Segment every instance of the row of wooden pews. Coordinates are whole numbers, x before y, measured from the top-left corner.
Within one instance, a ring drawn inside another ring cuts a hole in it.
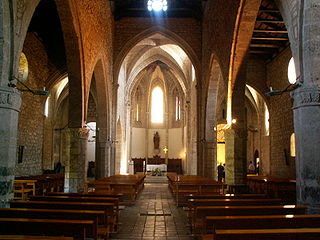
[[[248,175],[247,178],[247,183],[251,192],[262,193],[266,194],[269,197],[273,197],[280,198],[286,203],[290,204],[294,204],[295,203],[296,195],[296,180],[292,179],[275,177],[272,177],[264,175]]]
[[[132,205],[136,199],[139,193],[144,187],[144,180],[146,176],[145,174],[136,174],[132,175],[115,175],[101,179],[85,183],[85,191],[88,192],[100,193],[101,192],[110,192],[115,193],[122,194],[124,200],[128,200],[129,204]]]
[[[224,194],[226,189],[227,185],[219,182],[214,181],[208,178],[198,176],[190,175],[167,175],[169,187],[173,195],[176,202],[177,206],[187,206],[187,200],[186,196],[190,194],[214,194],[212,193],[219,194]]]
[[[266,194],[205,194],[197,193],[187,195],[188,206],[187,209],[191,228],[195,237],[200,237],[204,240],[241,240],[250,240],[257,239],[262,240],[274,238],[283,240],[304,239],[310,240],[319,239],[320,227],[320,215],[305,215],[306,207],[291,205],[282,205],[282,200],[275,198],[268,198]]]
[[[137,192],[141,191],[143,187],[143,182],[144,176],[132,176],[116,175],[108,178],[108,187],[104,188],[93,188],[91,192],[79,193],[47,192],[44,195],[38,195],[30,196],[28,200],[14,200],[10,201],[10,208],[6,208],[0,209],[0,239],[33,239],[32,236],[40,236],[40,238],[35,237],[34,239],[62,239],[102,239],[108,239],[111,233],[115,233],[118,231],[120,210],[119,206],[126,194],[130,193],[130,200],[135,200]]]
[[[11,208],[6,208],[0,209],[0,230],[1,234],[11,235],[19,233],[21,235],[32,235],[68,237],[74,237],[77,239],[84,239],[88,238],[96,239],[100,238],[107,239],[110,233],[116,232],[118,227],[119,211],[119,201],[121,201],[121,195],[110,193],[93,194],[87,193],[52,193],[50,195],[42,196],[32,196],[29,201],[13,200],[9,203]]]
[[[48,192],[63,192],[64,190],[64,174],[41,174],[43,175],[24,176],[16,177],[14,181],[14,194],[16,199],[18,199],[27,200],[29,196],[34,195],[42,195]]]

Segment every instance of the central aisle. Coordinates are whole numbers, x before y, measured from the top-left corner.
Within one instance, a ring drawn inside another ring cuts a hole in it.
[[[187,218],[185,213],[182,208],[177,208],[168,187],[168,184],[150,183],[146,183],[143,190],[136,201],[134,206],[124,207],[126,208],[120,212],[120,225],[118,234],[112,236],[111,239],[129,239],[158,240],[190,240],[195,239],[190,236],[190,231],[187,225]]]

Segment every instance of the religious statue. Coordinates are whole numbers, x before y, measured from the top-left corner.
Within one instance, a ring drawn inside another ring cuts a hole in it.
[[[153,139],[154,145],[154,149],[159,149],[160,137],[158,132],[157,131],[154,135]]]

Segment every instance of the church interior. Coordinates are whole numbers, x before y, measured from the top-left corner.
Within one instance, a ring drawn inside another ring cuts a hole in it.
[[[170,240],[207,239],[269,239],[280,236],[284,239],[320,239],[320,186],[320,2],[312,0],[7,0],[0,3],[0,239],[166,239]],[[55,223],[59,230],[53,229]]]

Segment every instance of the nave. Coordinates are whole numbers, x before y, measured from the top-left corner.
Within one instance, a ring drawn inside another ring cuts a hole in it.
[[[142,190],[133,206],[127,206],[121,212],[119,220],[120,224],[118,234],[112,236],[111,239],[128,239],[159,240],[192,240],[190,229],[188,227],[187,217],[182,208],[177,208],[173,197],[168,188],[168,184],[160,183],[146,183],[144,189]]]

